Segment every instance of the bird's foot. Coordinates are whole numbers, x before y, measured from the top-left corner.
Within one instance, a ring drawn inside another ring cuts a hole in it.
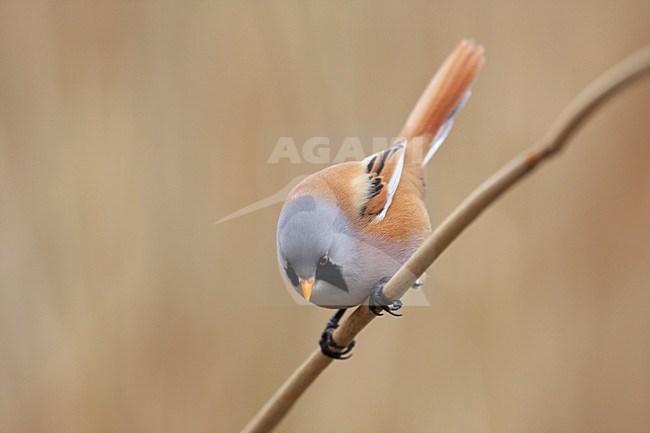
[[[346,310],[347,309],[339,309],[329,320],[327,325],[322,334],[319,343],[322,353],[327,356],[336,359],[347,359],[353,356],[349,353],[355,345],[354,339],[348,346],[342,346],[336,343],[333,338],[333,331],[338,328],[340,320]]]
[[[371,312],[378,316],[383,315],[382,310],[393,316],[402,316],[402,314],[394,312],[401,308],[403,304],[400,300],[391,301],[386,299],[383,295],[383,289],[385,285],[390,279],[389,277],[384,277],[374,287],[369,298],[369,308]]]

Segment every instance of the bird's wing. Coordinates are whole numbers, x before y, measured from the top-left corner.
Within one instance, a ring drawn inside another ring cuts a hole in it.
[[[362,161],[366,169],[366,174],[368,177],[367,188],[367,193],[364,204],[362,205],[359,216],[363,218],[366,217],[373,217],[375,221],[379,221],[384,218],[392,202],[393,197],[399,184],[404,165],[405,152],[407,143],[406,140],[400,140],[389,148],[368,157]]]

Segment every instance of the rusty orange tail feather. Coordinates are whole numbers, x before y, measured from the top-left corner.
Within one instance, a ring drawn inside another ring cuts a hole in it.
[[[430,82],[410,114],[399,136],[410,141],[407,150],[407,161],[421,165],[428,152],[433,140],[445,122],[454,112],[468,92],[484,61],[484,48],[471,41],[465,40],[460,42],[454,50],[447,58]]]

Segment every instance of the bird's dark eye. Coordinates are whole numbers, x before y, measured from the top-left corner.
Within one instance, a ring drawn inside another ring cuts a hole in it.
[[[287,265],[284,269],[291,283],[296,288],[299,284],[299,278],[290,263],[287,260]]]
[[[320,258],[319,262],[319,265],[322,266],[326,265],[329,261],[329,259],[328,255],[324,255]]]

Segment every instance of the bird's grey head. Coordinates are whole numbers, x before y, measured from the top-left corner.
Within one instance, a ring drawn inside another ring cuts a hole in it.
[[[279,220],[277,234],[277,250],[279,263],[284,270],[286,277],[296,291],[307,300],[314,294],[312,302],[321,305],[321,302],[331,303],[326,299],[332,299],[349,293],[350,280],[355,277],[356,242],[353,229],[343,212],[334,204],[317,197],[307,195],[296,198],[288,202],[283,209]]]

